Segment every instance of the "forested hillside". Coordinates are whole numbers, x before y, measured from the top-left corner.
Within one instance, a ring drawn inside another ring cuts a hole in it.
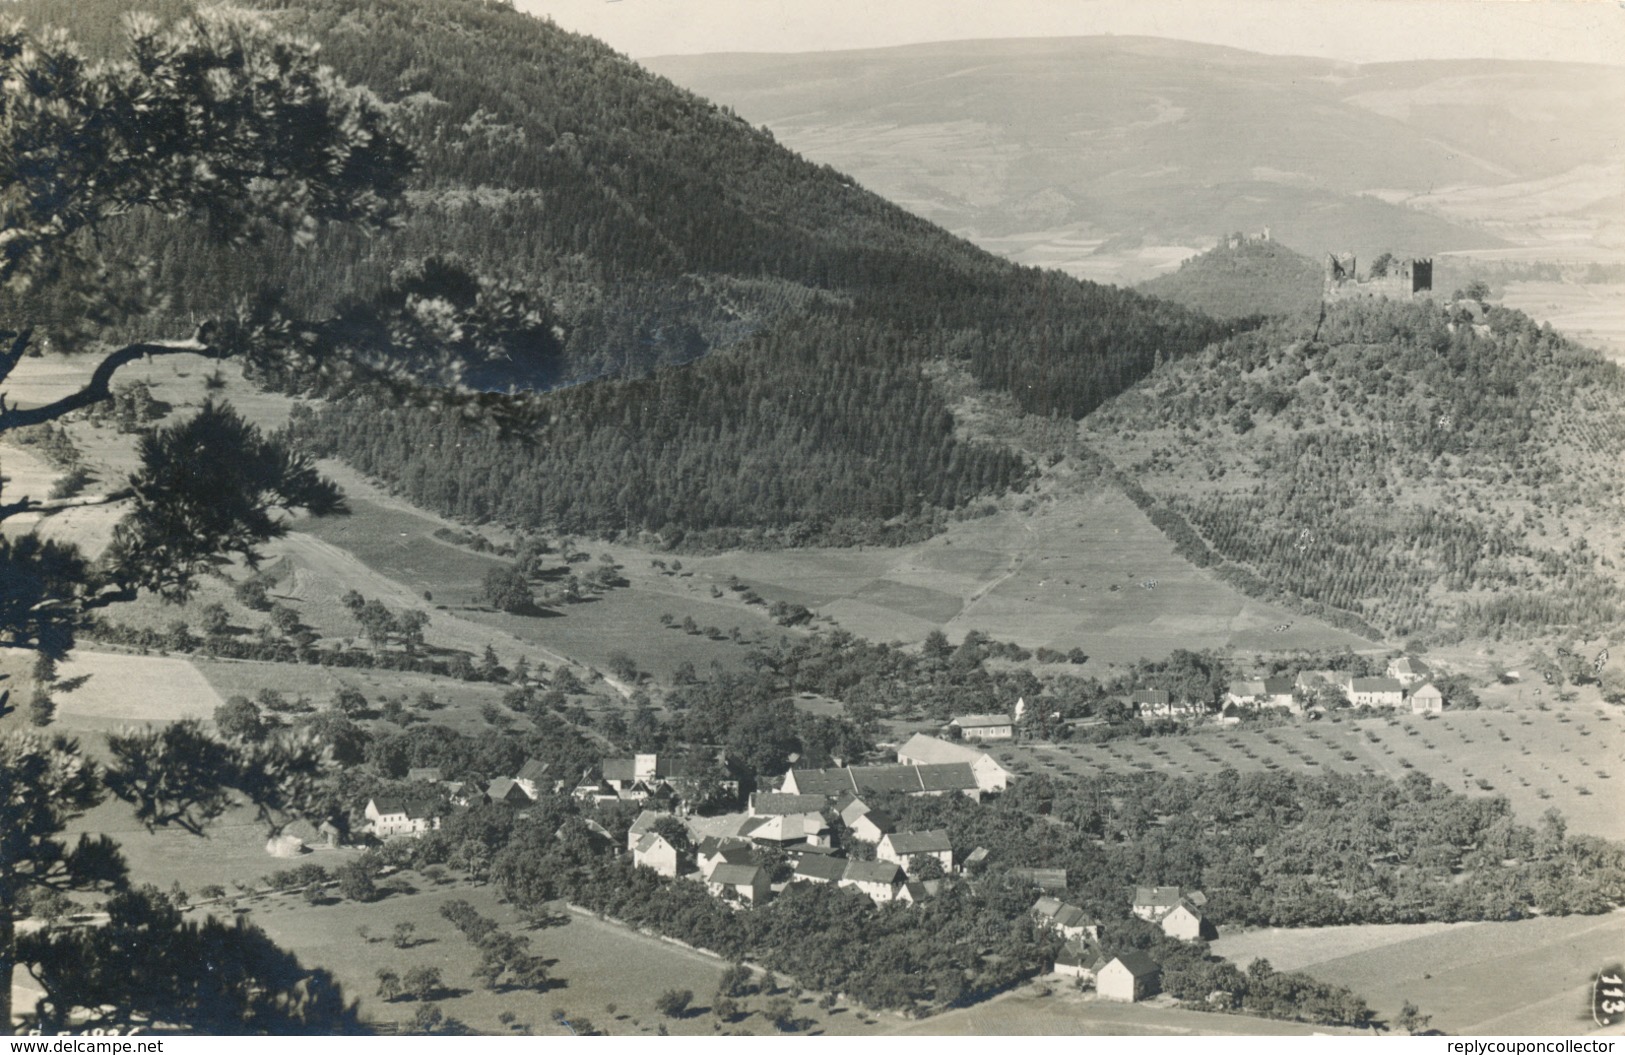
[[[1222,244],[1209,251],[1183,261],[1178,270],[1138,285],[1140,291],[1223,319],[1234,319],[1256,314],[1286,315],[1314,309],[1320,299],[1323,283],[1321,267],[1315,262],[1277,242],[1253,238],[1236,243]]]
[[[384,355],[401,334],[355,323],[379,297],[414,303],[421,323],[412,340],[457,344],[436,308],[467,314],[496,349],[467,374],[483,389],[544,388],[598,378],[615,380],[518,402],[536,425],[529,435],[498,434],[461,410],[399,410],[398,399],[353,398],[305,423],[304,435],[439,510],[589,531],[710,532],[715,540],[838,541],[916,533],[944,511],[1019,483],[1026,469],[1006,451],[957,438],[944,401],[921,373],[928,361],[958,357],[984,385],[1012,391],[1028,409],[1080,416],[1166,360],[1187,354],[1227,331],[1207,318],[1136,294],[1010,265],[862,190],[836,171],[807,163],[729,113],[647,72],[596,41],[480,0],[253,0],[282,29],[319,40],[325,62],[390,102],[421,158],[404,225],[386,238],[320,233],[303,249],[286,238],[224,252],[207,246],[199,229],[162,220],[129,221],[120,232],[130,251],[152,257],[154,281],[173,298],[166,325],[179,332],[247,295],[278,291],[290,316],[343,319],[349,345]],[[30,0],[17,13],[74,25],[100,40],[124,3],[96,0],[67,9]],[[62,322],[76,310],[43,290],[21,312]],[[283,386],[309,385],[310,377],[281,376]]]
[[[1625,616],[1625,570],[1618,565],[1621,457],[1625,454],[1625,373],[1516,311],[1492,308],[1478,325],[1465,309],[1428,302],[1367,301],[1329,305],[1321,323],[1279,320],[1162,370],[1089,419],[1088,433],[1143,490],[1142,496],[1187,555],[1255,592],[1276,593],[1398,635],[1447,640],[1467,634],[1616,628]]]

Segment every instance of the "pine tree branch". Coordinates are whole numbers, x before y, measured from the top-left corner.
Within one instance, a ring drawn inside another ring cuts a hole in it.
[[[198,354],[213,358],[221,358],[222,354],[204,340],[206,324],[195,337],[186,340],[139,342],[128,345],[109,354],[98,364],[89,382],[79,391],[39,407],[21,408],[0,406],[0,433],[56,420],[71,412],[112,398],[111,383],[116,372],[124,366],[139,359],[176,354]]]

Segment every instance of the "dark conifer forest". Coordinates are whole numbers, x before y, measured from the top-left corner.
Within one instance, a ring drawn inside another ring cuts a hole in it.
[[[1028,470],[1013,453],[956,436],[950,410],[923,370],[943,358],[960,362],[982,385],[1011,392],[1026,410],[1079,417],[1152,370],[1231,331],[1201,315],[1133,293],[1010,265],[870,194],[836,171],[806,162],[732,114],[649,73],[597,41],[480,0],[255,0],[278,27],[321,42],[323,61],[392,104],[420,158],[404,224],[386,237],[321,232],[308,247],[281,236],[225,250],[208,245],[201,224],[132,218],[116,234],[171,300],[156,326],[178,333],[249,298],[272,298],[293,319],[354,318],[434,260],[467,277],[468,300],[521,299],[493,340],[501,349],[462,376],[481,390],[511,390],[531,426],[498,432],[461,409],[401,409],[399,398],[322,388],[335,401],[300,426],[306,440],[402,488],[411,499],[451,514],[606,534],[633,531],[780,542],[879,540],[917,533],[974,498],[1018,487]],[[64,23],[91,42],[111,38],[125,4],[96,0],[67,9],[33,0],[17,8],[28,21]],[[20,309],[64,330],[75,309],[45,289]],[[459,290],[418,283],[411,296],[459,307]],[[351,327],[351,342],[387,356],[387,337]],[[280,376],[277,385],[309,388],[312,377]]]

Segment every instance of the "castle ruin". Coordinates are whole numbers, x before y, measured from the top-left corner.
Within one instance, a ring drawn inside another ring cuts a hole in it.
[[[1359,277],[1356,256],[1351,253],[1327,255],[1323,298],[1330,300],[1365,298],[1381,298],[1409,300],[1432,293],[1432,259],[1413,259],[1393,262],[1382,276]]]

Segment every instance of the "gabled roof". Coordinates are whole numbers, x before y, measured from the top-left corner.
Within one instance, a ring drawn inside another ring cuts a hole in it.
[[[1426,693],[1430,696],[1438,696],[1442,698],[1442,691],[1430,681],[1424,682],[1416,686],[1410,691],[1413,698]]]
[[[901,870],[895,862],[887,861],[864,861],[848,860],[842,879],[846,882],[875,882],[895,885],[901,879]]]
[[[487,798],[494,803],[509,801],[515,794],[529,802],[530,796],[514,780],[504,777],[498,777],[490,780],[485,790]]]
[[[750,800],[750,811],[757,816],[767,816],[812,813],[819,813],[827,802],[823,795],[803,794],[791,794],[779,792],[754,793]]]
[[[1133,976],[1137,978],[1151,976],[1160,973],[1160,966],[1145,953],[1140,950],[1121,954],[1115,957],[1115,962],[1119,963]]]
[[[609,758],[602,760],[601,767],[602,779],[609,781],[632,782],[636,777],[635,758]]]
[[[1275,696],[1292,695],[1294,688],[1294,678],[1287,674],[1264,679],[1265,691],[1267,695]]]
[[[1260,696],[1266,692],[1265,683],[1261,680],[1238,680],[1229,682],[1228,691],[1229,695],[1243,698]]]
[[[1130,702],[1137,704],[1149,704],[1153,706],[1166,706],[1169,702],[1169,693],[1164,690],[1156,690],[1143,689],[1132,692]]]
[[[882,811],[872,810],[862,816],[859,820],[865,820],[872,825],[883,835],[894,832],[896,828],[896,823],[890,815]]]
[[[1199,921],[1202,919],[1202,913],[1197,907],[1188,901],[1182,901],[1170,911],[1169,916],[1182,910],[1186,912]]]
[[[533,782],[541,782],[544,778],[549,769],[548,764],[533,758],[527,760],[521,767],[516,775],[515,780],[529,780]]]
[[[629,834],[642,835],[652,831],[659,820],[674,815],[655,811],[642,810],[629,828]]]
[[[796,878],[812,879],[836,883],[843,877],[847,863],[845,859],[830,856],[806,855],[798,861],[794,874]]]
[[[867,804],[860,798],[849,792],[845,792],[835,800],[834,806],[842,820],[850,827],[856,820],[872,812]]]
[[[1366,678],[1352,678],[1350,685],[1350,692],[1403,692],[1403,686],[1397,679],[1385,677],[1370,677]]]
[[[1410,674],[1419,675],[1426,675],[1431,673],[1431,668],[1422,659],[1405,656],[1395,660],[1389,664],[1389,669],[1400,675]]]
[[[1019,867],[1011,869],[1011,875],[1027,881],[1044,890],[1066,890],[1068,883],[1065,869],[1053,868],[1038,868]]]
[[[647,853],[661,845],[674,849],[670,843],[657,833],[651,832],[642,836],[638,841],[635,848],[637,853]]]
[[[429,766],[425,767],[414,767],[407,769],[406,780],[410,782],[424,782],[439,783],[444,779],[442,768],[436,766]]]
[[[885,835],[882,841],[888,841],[893,851],[899,854],[928,853],[951,851],[952,847],[947,830],[928,830],[919,832],[896,832]]]
[[[748,850],[750,845],[748,840],[734,836],[706,836],[699,844],[697,849],[700,854],[709,857],[729,850],[744,849]]]
[[[1056,964],[1075,967],[1084,967],[1089,966],[1092,958],[1089,953],[1087,947],[1074,943],[1067,943],[1057,955],[1055,959]]]
[[[754,886],[760,878],[765,878],[759,865],[753,864],[738,864],[723,862],[716,865],[708,878],[708,882],[728,886]]]
[[[1030,910],[1033,915],[1051,919],[1060,908],[1063,903],[1057,898],[1050,896],[1041,896],[1034,904]]]
[[[950,724],[963,728],[993,728],[1013,725],[1013,719],[1006,714],[973,714],[955,717]]]
[[[969,764],[961,762],[917,766],[922,789],[926,791],[961,791],[979,788],[974,772]]]
[[[955,743],[921,733],[916,733],[898,749],[899,759],[907,758],[912,764],[933,764],[957,762],[973,763],[983,756],[986,752],[961,744]]]
[[[766,816],[749,818],[743,822],[739,830],[739,835],[753,839],[777,842],[802,841],[828,828],[820,815],[793,814],[786,816]]]
[[[899,891],[899,899],[916,902],[926,899],[933,893],[925,881],[910,881],[904,883]]]
[[[1181,889],[1176,886],[1157,886],[1145,887],[1135,888],[1133,904],[1139,906],[1172,908],[1181,902]]]
[[[410,820],[431,819],[439,813],[438,804],[428,800],[410,800],[398,795],[376,796],[371,800],[377,813],[382,816],[403,814]]]

